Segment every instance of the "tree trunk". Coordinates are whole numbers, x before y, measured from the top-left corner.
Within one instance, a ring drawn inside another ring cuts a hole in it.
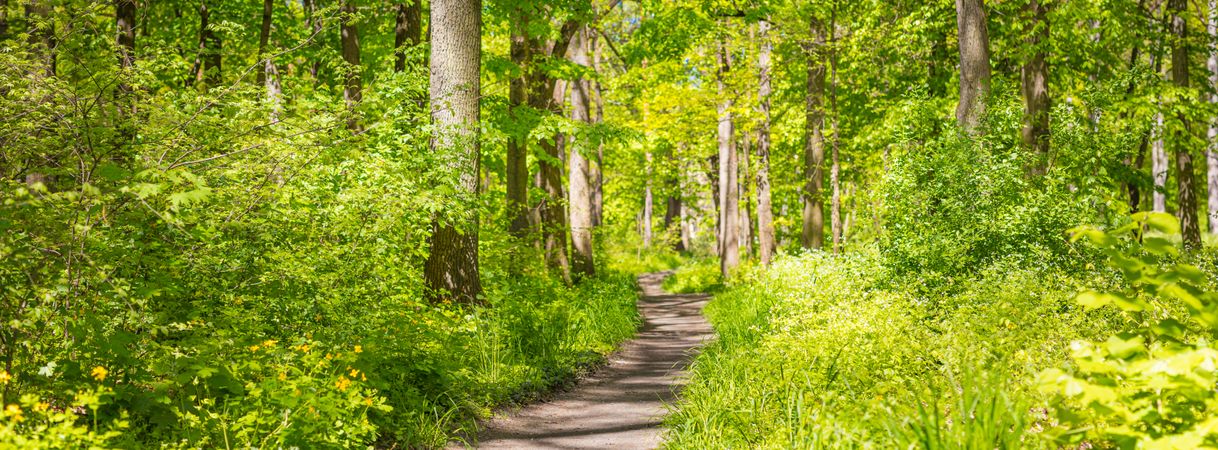
[[[55,77],[57,72],[57,60],[56,51],[57,43],[53,21],[50,15],[51,7],[46,0],[31,0],[25,6],[25,15],[29,27],[28,44],[34,49],[33,53],[37,55],[43,60],[44,76],[49,77]]]
[[[543,246],[547,265],[561,276],[565,282],[570,282],[570,265],[567,251],[568,233],[566,210],[565,189],[562,181],[564,169],[563,160],[563,143],[565,139],[560,133],[548,138],[538,139],[538,145],[548,157],[539,161],[539,176],[546,196],[539,208]],[[561,113],[559,106],[563,101],[565,95],[562,83],[553,81],[541,70],[534,70],[534,66],[530,65],[529,77],[530,89],[528,96],[529,104],[535,109],[552,113]],[[539,58],[545,54],[537,54],[542,51],[540,42],[534,41],[530,51],[530,58]]]
[[[8,13],[9,4],[8,0],[0,0],[0,39],[4,39],[8,37],[9,27],[10,27]]]
[[[1196,249],[1201,247],[1196,195],[1193,180],[1193,164],[1188,142],[1192,138],[1189,119],[1182,110],[1176,115],[1181,124],[1174,133],[1173,143],[1177,173],[1177,192],[1178,214],[1184,247]],[[1171,42],[1172,78],[1175,85],[1182,88],[1188,88],[1189,82],[1186,14],[1187,0],[1169,0],[1168,5],[1171,12],[1171,31],[1174,38]]]
[[[203,82],[205,89],[217,86],[222,82],[222,52],[221,41],[210,25],[210,13],[209,0],[205,0],[200,3],[200,26],[198,58],[195,63],[195,82]]]
[[[597,145],[594,164],[591,165],[592,200],[592,223],[595,227],[603,224],[604,196],[604,173],[603,169],[604,157],[604,142],[600,141]],[[604,124],[604,101],[600,83],[596,80],[590,81],[591,91],[595,104],[594,122],[598,124]],[[601,73],[602,61],[602,52],[599,39],[593,34],[592,41],[593,55],[592,64],[595,73]]]
[[[321,39],[321,33],[323,30],[323,20],[317,13],[317,0],[302,0],[307,14],[307,23],[311,30],[310,39],[315,42]],[[320,75],[321,61],[315,59],[309,67],[310,76],[314,81],[314,85],[321,85],[321,80]]]
[[[839,142],[840,144],[839,114],[837,103],[837,54],[835,20],[831,20],[830,29],[831,44],[830,49],[830,100],[832,142],[831,169],[830,173],[832,194],[831,201],[831,227],[833,252],[839,254],[842,250],[841,241],[842,237],[841,192]]]
[[[116,0],[115,5],[116,28],[117,32],[116,41],[116,46],[118,50],[118,58],[119,66],[122,72],[127,72],[133,67],[135,55],[135,30],[136,4],[135,0]],[[126,96],[132,92],[132,87],[122,80],[118,85],[119,95]],[[5,10],[8,5],[4,5]]]
[[[394,72],[401,72],[405,70],[407,48],[416,46],[421,43],[422,37],[421,12],[421,0],[411,0],[397,5],[397,10],[395,28],[395,55]]]
[[[344,75],[344,88],[343,95],[348,111],[347,128],[353,131],[359,131],[361,127],[356,108],[362,99],[360,48],[358,30],[354,22],[356,9],[350,0],[344,0],[341,6],[340,17],[340,25],[342,56],[346,64]]]
[[[990,88],[990,78],[988,30],[986,14],[982,0],[956,0],[956,5],[960,62],[960,97],[956,112],[958,125],[971,134],[975,133],[985,112],[985,104]]]
[[[770,96],[772,92],[770,70],[770,61],[772,46],[768,36],[770,26],[768,20],[761,20],[758,25],[758,36],[761,42],[758,58],[759,84],[758,92],[761,121],[758,128],[757,151],[758,166],[756,179],[758,200],[757,206],[759,254],[762,264],[768,266],[772,260],[776,248],[769,177],[770,121]]]
[[[1207,207],[1208,230],[1210,234],[1218,235],[1218,117],[1211,116],[1207,133],[1208,143],[1206,154],[1207,166],[1207,186],[1208,190]],[[1207,62],[1209,74],[1210,89],[1218,89],[1218,0],[1208,0],[1209,14],[1207,25],[1207,31],[1209,35],[1209,56]],[[1211,105],[1218,104],[1218,90],[1209,94],[1209,101]]]
[[[440,156],[457,176],[456,188],[465,203],[466,211],[460,211],[449,221],[434,220],[430,244],[431,251],[425,264],[424,275],[433,300],[449,298],[462,303],[478,303],[482,290],[478,269],[478,209],[476,203],[480,157],[479,152],[479,120],[481,32],[481,0],[433,0],[431,18],[433,26],[430,63],[430,83],[431,117],[435,128],[431,144],[432,152]]]
[[[1166,184],[1168,179],[1169,161],[1163,136],[1164,130],[1164,118],[1162,113],[1158,112],[1155,116],[1152,131],[1152,148],[1151,152],[1152,166],[1152,174],[1154,189],[1152,197],[1152,210],[1156,212],[1166,212]]]
[[[826,39],[823,24],[815,18],[811,18],[811,27],[813,42],[804,50],[807,55],[807,79],[805,107],[806,111],[805,133],[804,172],[806,179],[803,200],[803,215],[802,244],[804,248],[822,248],[824,240],[823,235],[824,224],[822,190],[823,185],[824,143],[823,127],[824,123],[824,85],[825,77],[824,50]]]
[[[1026,7],[1031,24],[1031,29],[1025,40],[1027,46],[1033,49],[1033,53],[1029,60],[1022,66],[1021,83],[1021,90],[1025,106],[1025,112],[1022,138],[1025,146],[1033,152],[1036,159],[1031,170],[1033,174],[1043,174],[1046,169],[1047,159],[1050,148],[1049,116],[1051,107],[1048,86],[1049,68],[1047,58],[1047,48],[1049,37],[1049,24],[1046,14],[1048,8],[1039,0],[1030,0]]]
[[[518,130],[508,136],[506,160],[506,183],[507,213],[510,221],[508,229],[511,234],[517,237],[524,237],[528,232],[529,224],[527,155],[528,151],[528,130]],[[510,39],[510,58],[521,69],[521,73],[509,81],[509,113],[513,123],[519,126],[520,118],[518,112],[528,104],[528,81],[525,71],[530,58],[526,32],[528,19],[520,9],[515,10],[517,20],[513,27]],[[421,0],[412,0],[416,3]]]
[[[591,142],[574,142],[569,151],[568,194],[570,198],[569,208],[572,245],[572,275],[576,280],[592,276],[595,272],[593,254],[592,218],[592,196],[589,172],[589,163],[583,153],[592,148]],[[589,80],[579,79],[572,82],[571,97],[572,119],[578,122],[591,123]],[[572,42],[573,48],[572,63],[584,66],[590,66],[589,53],[589,28],[583,26]]]
[[[739,263],[738,211],[737,176],[737,159],[734,141],[734,125],[731,111],[732,103],[725,84],[731,64],[726,42],[720,42],[718,52],[719,66],[719,75],[717,80],[719,95],[718,112],[719,194],[720,201],[719,224],[720,243],[719,250],[721,275],[727,277]]]
[[[740,134],[740,139],[737,147],[737,161],[739,176],[737,181],[738,205],[739,216],[737,222],[739,229],[739,239],[742,258],[749,258],[752,253],[752,214],[750,201],[751,193],[749,189],[750,172],[749,159],[751,150],[749,132],[745,131]]]
[[[272,55],[268,53],[269,39],[272,25],[274,0],[264,0],[262,20],[259,41],[259,58],[263,58],[262,62],[263,68],[258,73],[257,82],[265,87],[268,101],[272,106],[272,118],[277,119],[280,109],[280,100],[282,92],[279,80],[279,76]]]

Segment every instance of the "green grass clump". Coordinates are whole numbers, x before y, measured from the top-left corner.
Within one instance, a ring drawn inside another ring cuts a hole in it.
[[[664,280],[663,287],[666,291],[676,293],[689,293],[716,292],[722,290],[724,286],[723,280],[720,274],[719,261],[715,258],[697,258],[690,261],[674,270],[672,274]]]
[[[1071,300],[1081,279],[1049,271],[1000,264],[930,301],[917,283],[904,284],[883,267],[875,251],[835,256],[817,252],[779,259],[768,271],[747,273],[710,303],[706,311],[719,336],[694,362],[693,377],[669,422],[668,448],[1026,448],[1044,445],[1030,430],[1039,417],[1028,406],[1036,399],[1034,373],[1066,360],[1064,341],[1098,336],[1115,327],[1111,314],[1085,314]]]

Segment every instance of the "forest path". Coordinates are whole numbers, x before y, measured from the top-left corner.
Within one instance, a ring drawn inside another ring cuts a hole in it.
[[[474,447],[492,449],[573,449],[592,448],[649,449],[659,447],[662,437],[661,426],[666,404],[672,402],[688,376],[686,370],[696,349],[713,334],[711,328],[700,312],[710,296],[703,294],[670,294],[663,291],[661,284],[668,272],[641,275],[637,281],[643,292],[637,305],[644,321],[638,334],[610,356],[607,365],[579,383],[573,390],[559,394],[550,401],[528,406],[509,416],[498,417],[487,423]]]

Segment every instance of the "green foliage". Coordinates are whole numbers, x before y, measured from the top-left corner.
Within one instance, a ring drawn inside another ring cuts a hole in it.
[[[1102,341],[1073,341],[1070,346],[1072,366],[1069,370],[1047,369],[1038,376],[1041,388],[1057,397],[1054,411],[1060,424],[1052,431],[1063,443],[1090,440],[1110,441],[1121,448],[1169,449],[1208,448],[1218,445],[1218,397],[1213,393],[1218,385],[1218,353],[1210,344],[1218,327],[1218,291],[1214,290],[1214,279],[1196,267],[1178,260],[1179,250],[1166,236],[1178,237],[1179,225],[1174,217],[1160,213],[1138,213],[1130,224],[1106,232],[1088,226],[1074,230],[1076,238],[1085,238],[1108,255],[1111,266],[1122,274],[1126,288],[1100,292],[1089,290],[1079,293],[1075,300],[1089,310],[1114,305],[1126,318],[1121,331]],[[1133,235],[1142,245],[1130,249],[1127,237]]]
[[[663,287],[666,291],[676,293],[712,293],[720,291],[724,286],[720,271],[718,258],[697,258],[690,261],[674,270],[671,275],[663,280]]]

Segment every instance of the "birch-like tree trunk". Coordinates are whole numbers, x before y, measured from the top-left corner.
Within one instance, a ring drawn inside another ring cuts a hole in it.
[[[1190,120],[1182,110],[1177,116],[1180,126],[1174,128],[1173,143],[1177,176],[1177,214],[1180,224],[1183,243],[1186,248],[1199,248],[1201,244],[1196,194],[1193,182],[1193,164],[1189,141],[1192,137],[1190,129]],[[1171,46],[1172,81],[1178,88],[1189,88],[1189,62],[1187,38],[1187,23],[1186,16],[1187,0],[1169,0],[1168,6],[1171,13],[1170,24],[1172,37]]]
[[[803,215],[802,244],[804,248],[822,248],[824,241],[823,233],[824,229],[823,199],[821,193],[823,185],[824,149],[824,90],[825,74],[824,51],[826,36],[823,24],[813,16],[810,20],[813,40],[805,49],[807,62],[805,109],[806,108],[804,166],[805,186],[803,198]]]
[[[425,279],[432,299],[450,298],[461,303],[477,303],[482,290],[480,281],[478,257],[478,208],[476,204],[480,158],[479,137],[479,122],[481,30],[481,0],[434,0],[431,4],[432,38],[430,64],[430,87],[431,117],[435,129],[430,147],[458,179],[454,183],[467,208],[452,215],[449,219],[433,221],[433,233],[430,237],[430,252],[424,268]]]
[[[572,278],[580,279],[594,275],[595,271],[593,255],[592,196],[588,161],[584,153],[593,147],[592,143],[576,141],[569,147],[568,188],[572,247]],[[589,85],[589,80],[580,79],[572,82],[571,97],[572,120],[591,124]],[[589,48],[589,28],[585,26],[576,34],[572,43],[573,48],[572,63],[590,67]]]
[[[1169,161],[1164,138],[1164,118],[1162,112],[1157,112],[1154,117],[1151,134],[1152,142],[1151,148],[1152,174],[1154,190],[1152,197],[1152,209],[1156,212],[1166,212],[1166,187],[1169,169]]]
[[[759,85],[758,92],[761,121],[758,128],[757,147],[757,208],[759,256],[763,265],[769,265],[776,249],[769,175],[770,164],[769,160],[770,142],[770,96],[772,92],[770,69],[772,45],[769,39],[769,20],[761,20],[758,24],[758,36],[760,43],[758,58]]]
[[[721,275],[725,277],[739,264],[738,208],[737,179],[737,167],[733,119],[731,111],[732,103],[726,87],[726,79],[731,67],[731,60],[727,50],[727,42],[720,42],[718,51],[719,71],[717,82],[719,96],[717,137],[718,141],[719,166],[718,171],[720,208],[718,226],[720,238],[719,250]]]
[[[281,107],[282,90],[276,65],[273,58],[268,49],[273,20],[273,10],[274,0],[263,0],[263,11],[259,37],[259,48],[258,53],[262,66],[257,75],[257,82],[265,88],[267,101],[272,106],[272,120],[277,120]]]
[[[1208,144],[1206,152],[1207,170],[1207,213],[1208,230],[1210,234],[1218,235],[1218,116],[1211,116],[1207,133]],[[1209,75],[1210,89],[1215,91],[1210,93],[1208,99],[1211,104],[1218,104],[1218,0],[1209,0],[1208,5],[1209,14],[1207,24],[1209,54],[1207,64]]]
[[[960,97],[956,112],[957,124],[968,133],[975,133],[986,110],[985,102],[990,90],[991,70],[990,72],[988,29],[985,8],[982,0],[956,0],[957,23],[960,61]]]

